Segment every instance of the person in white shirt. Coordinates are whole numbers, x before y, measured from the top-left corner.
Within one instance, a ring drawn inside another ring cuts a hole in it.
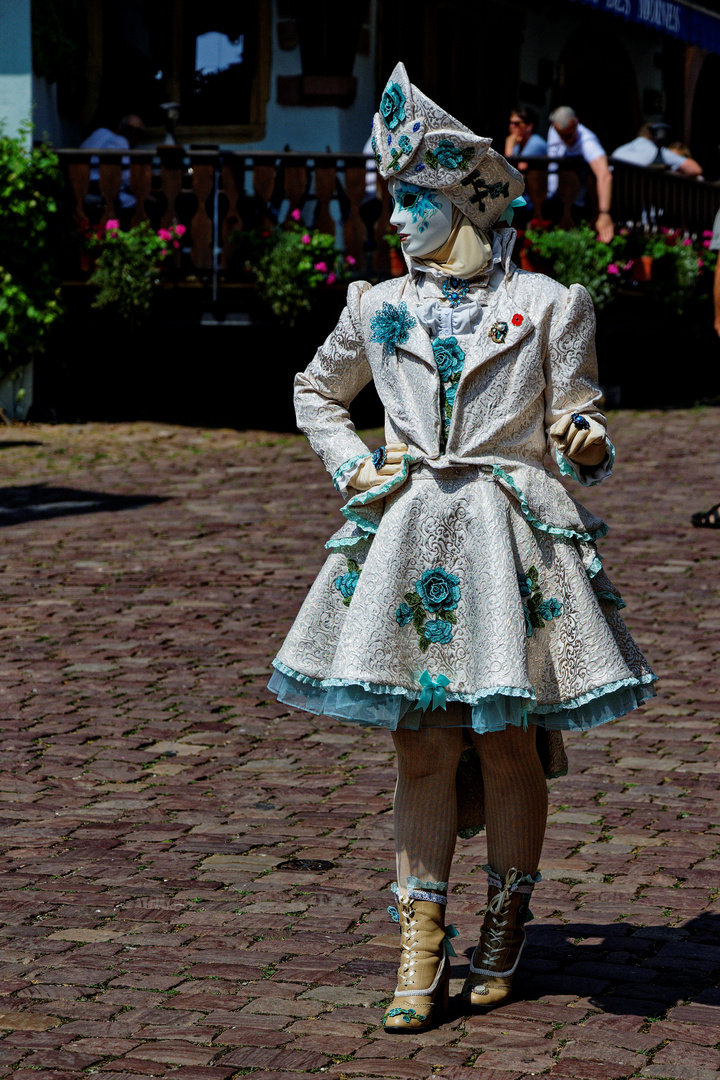
[[[568,106],[560,106],[551,115],[551,123],[547,143],[547,155],[556,158],[571,156],[583,157],[592,170],[596,179],[599,210],[595,226],[599,239],[607,243],[614,237],[614,226],[610,212],[612,192],[612,177],[606,153],[595,134],[579,122],[574,110]],[[550,166],[548,174],[548,201],[558,193],[558,179],[557,170]],[[584,205],[586,192],[583,184],[576,205]]]
[[[702,176],[702,168],[694,159],[676,153],[663,145],[663,141],[669,129],[665,124],[643,124],[636,138],[630,142],[620,146],[611,155],[611,159],[645,167],[654,166],[663,166],[675,172],[692,177]]]
[[[80,145],[79,149],[105,150],[126,150],[134,148],[142,137],[144,127],[142,119],[138,115],[130,114],[123,117],[115,130],[102,126],[95,129]],[[118,205],[120,210],[131,210],[135,208],[137,201],[130,188],[130,158],[122,156],[121,185],[118,195]],[[98,184],[100,179],[99,159],[93,155],[91,159],[90,178],[91,184]],[[98,197],[96,192],[91,191],[88,197],[90,201],[97,201]]]

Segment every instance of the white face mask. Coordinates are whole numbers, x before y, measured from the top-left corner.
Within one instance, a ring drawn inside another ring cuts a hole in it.
[[[450,234],[452,225],[452,201],[440,192],[393,179],[389,181],[389,191],[394,203],[390,221],[396,227],[404,251],[411,256],[420,257],[442,246],[447,240]]]

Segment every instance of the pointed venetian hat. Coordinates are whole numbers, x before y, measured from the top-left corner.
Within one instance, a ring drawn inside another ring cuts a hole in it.
[[[524,190],[524,179],[503,157],[492,149],[490,139],[479,137],[436,104],[411,83],[403,64],[397,63],[383,92],[379,110],[373,121],[373,148],[379,172],[385,179],[396,178],[408,183],[441,191],[481,230],[487,230]]]

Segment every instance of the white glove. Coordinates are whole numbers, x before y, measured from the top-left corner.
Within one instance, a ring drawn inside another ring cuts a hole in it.
[[[589,428],[576,428],[571,415],[564,415],[549,428],[549,436],[556,442],[558,450],[567,458],[578,464],[591,467],[601,464],[607,452],[605,428],[597,421],[589,417],[583,417]]]
[[[366,458],[348,481],[348,485],[362,491],[370,489],[381,484],[390,477],[399,472],[401,468],[403,455],[409,450],[406,444],[387,444],[385,448],[386,452],[386,462],[380,470],[376,470],[372,460],[372,455]]]

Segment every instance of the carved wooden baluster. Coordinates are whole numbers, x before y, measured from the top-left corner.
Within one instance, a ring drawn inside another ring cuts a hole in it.
[[[330,203],[335,194],[337,182],[337,171],[334,163],[315,164],[315,191],[317,199],[317,203],[314,221],[314,227],[320,231],[328,233],[335,236],[336,224],[330,211]]]
[[[577,198],[580,187],[580,180],[579,173],[573,168],[558,168],[558,185],[557,192],[562,208],[562,215],[558,224],[560,228],[568,230],[575,228],[572,214],[572,208]]]
[[[102,226],[110,219],[117,219],[116,201],[121,185],[121,164],[118,159],[116,162],[101,163],[99,167],[99,178],[100,190],[104,200],[104,206],[101,222]]]
[[[529,163],[524,175],[526,186],[525,197],[532,205],[532,212],[534,218],[542,218],[541,207],[547,196],[547,169],[545,165],[534,166]]]
[[[292,210],[300,208],[306,194],[308,183],[308,171],[307,162],[300,164],[286,164],[284,168],[284,181],[285,195],[290,204],[286,221],[290,222],[294,219],[290,217]]]
[[[354,257],[359,264],[363,257],[363,247],[366,236],[366,227],[359,213],[359,208],[365,196],[366,186],[366,177],[365,158],[359,157],[345,158],[345,188],[349,203],[350,210],[349,215],[344,225],[344,231],[346,255]]]
[[[79,224],[87,217],[84,204],[85,198],[88,192],[90,171],[89,162],[71,162],[68,167],[68,175],[69,183],[75,199],[75,205],[73,209],[73,217]]]
[[[198,203],[197,208],[191,222],[191,261],[196,269],[211,269],[213,264],[213,221],[208,209],[213,192],[214,176],[214,166],[210,163],[200,163],[194,162],[193,167],[192,187]]]
[[[378,175],[377,184],[377,194],[382,204],[382,211],[375,227],[375,236],[377,247],[375,262],[375,267],[378,272],[389,273],[390,267],[388,244],[382,239],[385,235],[392,232],[390,217],[392,210],[390,197],[386,181]]]
[[[162,190],[167,199],[167,206],[161,220],[161,227],[168,228],[174,222],[176,215],[175,202],[182,188],[182,159],[183,151],[181,147],[170,146],[166,147],[162,146],[157,148],[161,159]]]
[[[231,234],[242,230],[244,224],[238,209],[238,201],[244,178],[244,170],[242,161],[229,163],[225,160],[222,171],[222,189],[226,202],[225,216],[222,222],[221,231],[222,256],[221,263],[222,267],[226,268],[234,252],[234,244],[228,239]],[[240,185],[236,176],[236,170],[240,170]]]
[[[270,228],[274,227],[274,219],[269,208],[275,186],[276,168],[275,163],[269,164],[262,164],[256,158],[253,168],[253,190],[262,203],[265,209],[263,213],[263,225]]]
[[[148,216],[145,203],[151,191],[152,177],[152,167],[150,161],[132,161],[130,168],[130,188],[137,202],[131,221],[132,226],[148,220]]]

